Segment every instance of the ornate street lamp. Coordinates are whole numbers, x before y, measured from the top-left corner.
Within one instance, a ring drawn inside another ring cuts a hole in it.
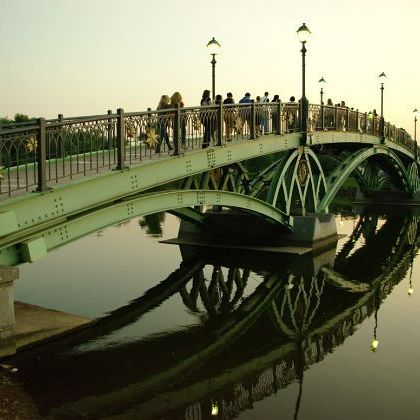
[[[414,140],[417,144],[416,133],[417,117],[419,116],[419,112],[417,108],[416,107],[413,111],[414,115]]]
[[[381,88],[380,86],[381,94],[381,114],[380,118],[381,126],[381,142],[384,143],[385,141],[385,129],[384,125],[383,108],[383,99],[384,83],[386,76],[384,72],[382,72],[378,77],[381,83]]]
[[[216,61],[215,57],[219,51],[219,50],[221,46],[219,42],[213,37],[207,44],[207,47],[209,52],[212,57],[212,62],[211,60],[212,68],[212,98],[214,101],[215,95],[215,69]]]
[[[323,87],[326,83],[326,81],[323,76],[318,82],[321,87],[320,94],[320,104],[322,105],[324,104],[323,99]]]
[[[308,101],[306,97],[305,88],[305,55],[307,50],[305,45],[308,40],[311,33],[304,22],[297,31],[297,34],[300,42],[302,43],[302,47],[301,51],[302,55],[302,86],[301,109],[301,130],[304,134],[306,136],[307,131],[308,109]],[[306,138],[305,139],[306,143]]]

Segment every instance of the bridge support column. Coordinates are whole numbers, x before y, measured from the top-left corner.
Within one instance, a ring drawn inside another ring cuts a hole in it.
[[[310,213],[305,216],[293,216],[293,232],[286,234],[284,239],[292,244],[306,246],[316,249],[336,242],[338,238],[334,214],[328,213]]]
[[[12,267],[0,266],[0,357],[4,357],[16,353],[15,331],[16,323],[15,324],[14,302],[13,283],[18,277],[18,268]]]
[[[220,212],[208,211],[205,215],[206,225],[196,225],[182,220],[177,240],[170,243],[180,243],[188,245],[197,245],[217,247],[224,247],[253,250],[262,250],[276,252],[304,253],[314,251],[319,248],[335,244],[338,239],[334,215],[322,213],[303,216],[293,216],[293,231],[291,232],[284,227],[274,225],[257,216],[233,210],[224,210]]]

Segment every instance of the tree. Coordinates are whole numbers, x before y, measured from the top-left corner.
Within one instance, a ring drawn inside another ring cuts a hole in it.
[[[19,123],[27,122],[36,120],[32,116],[31,118],[27,115],[26,114],[16,113],[14,118],[14,122]]]
[[[7,116],[3,116],[5,117],[0,117],[0,126],[12,123],[12,119],[11,121]]]

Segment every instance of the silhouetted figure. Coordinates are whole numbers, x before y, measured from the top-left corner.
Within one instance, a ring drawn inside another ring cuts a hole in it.
[[[210,145],[211,135],[211,126],[212,124],[210,114],[208,110],[201,110],[200,115],[201,122],[204,128],[202,148],[206,148]],[[210,96],[210,90],[204,90],[202,96],[200,104],[202,106],[210,106],[212,103]]]
[[[224,109],[224,111],[223,116],[225,124],[226,130],[226,137],[227,141],[231,141],[232,137],[232,134],[236,117],[236,109],[233,107],[229,106]],[[227,95],[227,96],[223,102],[224,105],[231,105],[235,104],[232,93],[230,91]]]
[[[158,143],[156,147],[156,153],[160,153],[162,141],[164,140],[167,146],[169,152],[173,149],[169,141],[169,135],[168,131],[169,125],[169,114],[163,112],[158,114],[158,126],[159,136]],[[162,95],[158,105],[157,110],[162,110],[170,108],[170,100],[168,95]]]
[[[180,126],[181,132],[181,143],[185,150],[186,146],[186,122],[184,113],[181,111],[180,123],[181,127]],[[171,98],[170,103],[170,108],[176,108],[179,104],[180,108],[184,108],[184,105],[181,94],[178,92],[174,92],[174,93]],[[174,143],[179,140],[174,138]]]
[[[272,116],[272,123],[273,131],[276,135],[277,134],[280,132],[279,128],[279,122],[278,109],[277,107],[273,107],[271,112]],[[272,100],[273,103],[277,103],[280,102],[280,99],[278,94],[275,94]]]

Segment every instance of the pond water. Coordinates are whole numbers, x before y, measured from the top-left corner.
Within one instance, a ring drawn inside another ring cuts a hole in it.
[[[314,255],[302,257],[163,245],[159,240],[177,237],[179,220],[167,213],[133,220],[86,237],[57,250],[38,262],[21,266],[19,279],[15,284],[16,300],[99,319],[92,327],[64,339],[18,355],[11,361],[18,369],[17,376],[46,418],[128,418],[195,419],[218,418],[267,419],[411,419],[419,417],[420,407],[417,388],[420,378],[420,367],[417,362],[420,339],[420,293],[416,286],[420,276],[419,243],[420,219],[405,211],[387,215],[353,211],[336,215],[337,228],[342,237],[335,246]]]

